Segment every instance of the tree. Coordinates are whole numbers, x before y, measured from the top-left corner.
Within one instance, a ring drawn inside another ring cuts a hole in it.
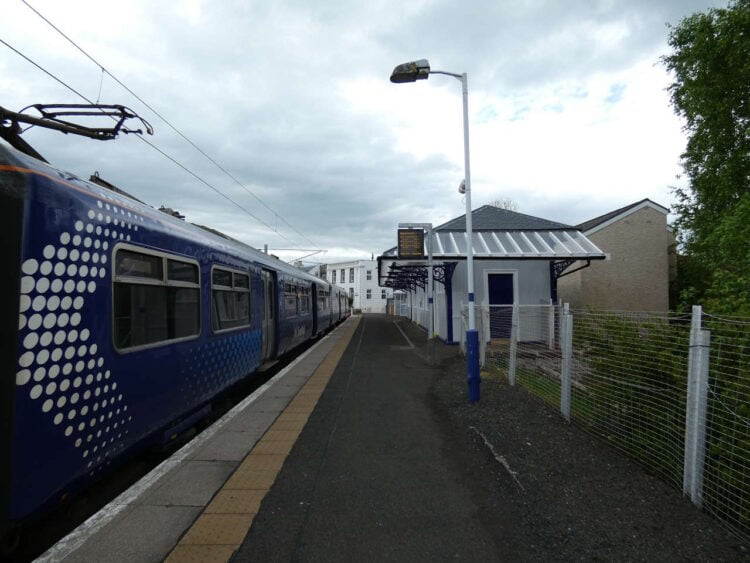
[[[491,206],[502,209],[512,211],[517,211],[518,207],[517,203],[511,198],[505,198],[501,199],[495,200],[490,203]]]
[[[747,245],[750,240],[750,0],[735,0],[724,9],[713,9],[690,16],[671,29],[669,43],[673,52],[662,60],[675,79],[669,88],[672,103],[677,114],[684,119],[688,142],[681,159],[689,184],[687,188],[674,188],[679,203],[675,206],[678,217],[676,223],[685,253],[705,266],[709,279],[704,288],[689,287],[684,295],[699,299],[716,311],[750,314],[750,253]]]

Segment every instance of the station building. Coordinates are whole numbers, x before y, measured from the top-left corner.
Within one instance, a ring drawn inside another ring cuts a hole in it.
[[[472,245],[474,260],[474,293],[476,307],[499,305],[548,305],[557,301],[557,280],[575,269],[589,267],[594,260],[605,260],[605,254],[576,227],[491,206],[485,205],[472,212]],[[458,342],[465,329],[462,313],[468,306],[468,288],[466,262],[467,244],[465,214],[434,228],[431,237],[424,236],[423,258],[405,258],[399,255],[398,245],[386,251],[377,260],[377,279],[381,286],[404,292],[408,300],[409,317],[423,327],[429,327],[429,311],[427,291],[429,245],[432,244],[434,288],[434,302],[433,315],[435,336],[448,343]]]

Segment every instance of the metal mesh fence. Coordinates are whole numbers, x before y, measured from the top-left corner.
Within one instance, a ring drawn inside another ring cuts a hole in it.
[[[507,375],[512,384],[517,382],[528,388],[545,401],[557,405],[560,400],[560,367],[561,357],[558,337],[559,331],[559,308],[551,305],[494,306],[482,306],[481,313],[482,321],[480,330],[481,342],[485,344],[484,365],[485,369]]]
[[[612,312],[574,310],[567,317],[560,306],[486,306],[477,309],[477,327],[480,337],[480,356],[485,370],[521,385],[562,412],[566,416],[639,461],[645,467],[679,489],[741,536],[750,539],[750,318],[717,318],[695,309],[692,321],[689,315]],[[570,326],[570,343],[566,342],[566,326]]]
[[[743,534],[750,535],[750,319],[720,318],[704,314],[702,327],[710,331],[711,339],[709,356],[708,407],[706,438],[706,452],[703,489],[703,505],[705,510],[715,515]]]
[[[481,310],[481,321],[478,327],[480,338],[480,362],[485,369],[508,375],[511,367],[511,345],[512,317],[513,307],[495,306],[491,307],[483,306]],[[482,355],[482,345],[485,349]],[[481,358],[485,359],[482,363]]]
[[[682,315],[577,311],[573,315],[573,339],[571,369],[571,417],[605,439],[611,444],[636,458],[650,470],[677,486],[682,488],[685,432],[685,412],[690,334],[690,317]]]

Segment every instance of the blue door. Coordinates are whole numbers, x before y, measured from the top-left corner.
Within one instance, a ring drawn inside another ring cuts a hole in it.
[[[513,274],[494,274],[490,273],[488,276],[488,300],[490,307],[490,338],[510,338],[511,332],[512,310],[512,306],[514,302],[513,279]]]

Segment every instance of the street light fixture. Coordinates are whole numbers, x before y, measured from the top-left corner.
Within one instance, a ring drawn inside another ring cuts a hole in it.
[[[479,343],[475,317],[474,291],[473,250],[471,195],[468,119],[468,96],[467,75],[435,70],[431,70],[428,60],[422,59],[401,64],[394,68],[390,78],[392,83],[403,83],[426,79],[432,74],[441,74],[454,77],[462,82],[464,144],[466,223],[466,245],[469,325],[466,334],[467,370],[468,397],[470,404],[479,401],[480,395],[479,352]]]

